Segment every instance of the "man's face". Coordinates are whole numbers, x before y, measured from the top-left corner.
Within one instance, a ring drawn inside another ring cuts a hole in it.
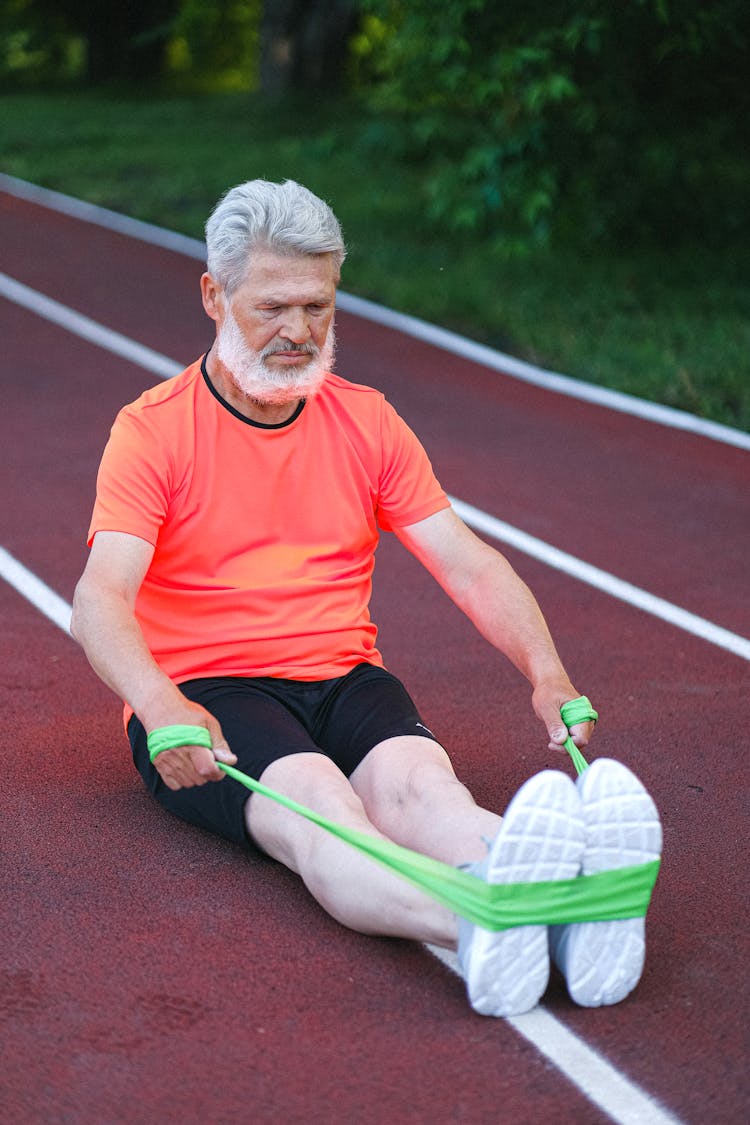
[[[245,279],[228,302],[224,295],[216,304],[217,339],[216,356],[241,391],[258,402],[282,404],[315,394],[333,360],[333,320],[338,272],[331,255],[307,256],[282,256],[268,250],[254,254]]]

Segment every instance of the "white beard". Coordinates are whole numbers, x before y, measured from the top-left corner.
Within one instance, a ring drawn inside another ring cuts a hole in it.
[[[216,355],[240,391],[255,402],[262,405],[282,405],[315,395],[320,388],[328,371],[332,368],[335,349],[335,334],[332,322],[323,347],[319,348],[311,342],[301,345],[285,340],[279,340],[259,353],[248,346],[232,311],[229,307],[224,322],[217,334]],[[279,351],[295,350],[310,355],[312,359],[301,368],[271,367],[267,362],[268,357]]]

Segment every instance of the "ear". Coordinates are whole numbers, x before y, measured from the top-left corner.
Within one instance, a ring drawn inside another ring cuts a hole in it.
[[[218,323],[222,320],[225,312],[226,304],[223,290],[216,280],[207,272],[202,275],[200,282],[203,307],[209,317]]]

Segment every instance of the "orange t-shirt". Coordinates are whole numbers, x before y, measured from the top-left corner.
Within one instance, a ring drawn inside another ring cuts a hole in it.
[[[148,391],[118,414],[100,466],[88,544],[100,530],[126,532],[153,543],[156,551],[136,601],[136,614],[151,652],[166,674],[176,681],[219,675],[268,676],[317,681],[343,675],[361,662],[383,665],[368,607],[378,530],[413,524],[450,505],[419,441],[378,391],[328,374],[321,390],[284,425],[262,426],[244,419],[215,392],[198,360],[181,374]]]

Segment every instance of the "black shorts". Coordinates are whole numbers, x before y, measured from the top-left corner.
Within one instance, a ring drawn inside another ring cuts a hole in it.
[[[414,703],[399,680],[383,668],[363,663],[343,677],[315,682],[262,678],[227,677],[195,679],[178,685],[185,697],[202,705],[217,718],[231,750],[238,757],[237,768],[258,781],[269,764],[291,754],[313,752],[325,754],[348,778],[375,744],[404,734],[435,738],[422,721]],[[232,778],[174,791],[165,786],[148,756],[146,731],[134,715],[127,726],[135,764],[150,792],[164,808],[183,819],[237,843],[250,844],[245,829],[244,806],[251,793]]]

